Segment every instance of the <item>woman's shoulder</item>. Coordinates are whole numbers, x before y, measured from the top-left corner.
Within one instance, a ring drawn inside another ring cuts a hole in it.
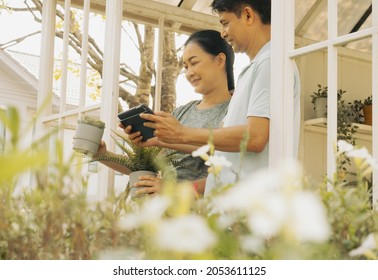
[[[200,100],[193,100],[184,105],[178,107],[171,113],[176,117],[178,117],[183,114],[189,110],[193,109],[194,108],[199,104]]]

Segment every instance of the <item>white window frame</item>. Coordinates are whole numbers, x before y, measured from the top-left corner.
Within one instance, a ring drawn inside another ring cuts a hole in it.
[[[372,36],[372,86],[373,108],[378,107],[378,0],[372,0],[372,14],[373,22],[372,27],[367,29],[346,35],[338,36],[337,32],[338,6],[338,0],[328,0],[328,39],[302,48],[295,49],[294,38],[295,0],[272,0],[272,64],[271,77],[274,77],[271,82],[271,123],[270,146],[270,158],[271,166],[275,163],[280,162],[290,156],[287,151],[290,151],[291,143],[292,139],[289,138],[293,135],[292,115],[286,113],[293,110],[290,103],[285,104],[285,101],[292,100],[293,96],[291,83],[292,75],[290,68],[291,60],[306,54],[316,51],[327,49],[328,55],[328,78],[328,92],[337,92],[337,74],[338,54],[337,47],[346,43]],[[327,175],[329,179],[333,180],[332,176],[336,171],[334,148],[337,138],[337,94],[329,96],[328,100],[327,141]],[[373,109],[372,144],[372,154],[375,159],[378,159],[378,116],[377,111]],[[373,201],[375,208],[377,207],[378,193],[378,170],[373,171]]]

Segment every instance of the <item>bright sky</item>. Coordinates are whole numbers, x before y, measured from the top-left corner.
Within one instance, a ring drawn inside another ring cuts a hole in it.
[[[33,32],[40,30],[41,25],[35,21],[29,12],[24,13],[10,12],[2,10],[0,14],[0,24],[1,28],[0,37],[0,44],[7,42]],[[183,75],[180,75],[177,82],[177,105],[182,105],[192,100],[202,98],[199,94],[195,93],[192,88]],[[130,41],[125,35],[123,37],[121,50],[127,50],[121,52],[121,61],[127,61],[131,66],[135,65],[135,72],[139,64],[139,54],[135,47],[130,47]],[[40,55],[40,35],[35,35],[9,49],[36,55]],[[105,28],[101,19],[92,17],[90,18],[89,33],[91,36],[95,37],[100,47],[103,47],[104,41],[104,30]],[[235,76],[236,78],[243,66],[248,62],[248,58],[243,55],[236,55],[235,67]],[[9,0],[6,2],[15,7],[25,7],[23,1],[15,0]],[[57,47],[56,56],[61,58],[61,52],[62,48],[58,45],[61,40],[57,40],[56,43]],[[183,34],[178,40],[180,45],[185,41],[186,37]],[[2,28],[7,26],[11,28]]]

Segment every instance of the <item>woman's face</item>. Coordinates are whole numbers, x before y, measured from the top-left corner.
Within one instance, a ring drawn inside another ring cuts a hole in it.
[[[193,87],[196,93],[205,94],[209,91],[213,89],[216,85],[219,79],[222,78],[222,72],[225,73],[224,67],[224,63],[218,56],[214,57],[214,56],[206,52],[195,42],[192,42],[185,46],[183,54],[183,64],[186,71],[185,75],[187,79]]]

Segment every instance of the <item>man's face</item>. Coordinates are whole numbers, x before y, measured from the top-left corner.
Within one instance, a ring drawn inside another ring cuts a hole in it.
[[[219,12],[218,14],[220,22],[222,26],[221,33],[222,37],[226,39],[231,46],[232,46],[235,53],[240,52],[245,52],[245,46],[244,31],[245,24],[243,21],[243,14],[239,19],[234,13],[230,12]]]

